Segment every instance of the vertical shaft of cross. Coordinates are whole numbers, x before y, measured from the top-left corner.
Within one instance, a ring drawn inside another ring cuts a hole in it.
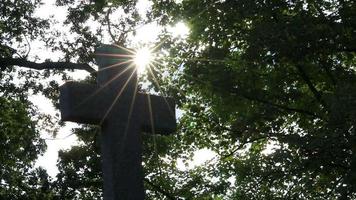
[[[128,53],[116,48],[105,47],[97,50],[97,61],[99,65],[98,80],[98,86],[110,88],[113,92],[111,97],[112,103],[108,108],[101,125],[102,129],[102,138],[101,143],[103,175],[104,181],[104,200],[144,200],[143,175],[141,164],[142,160],[141,156],[142,148],[140,133],[140,116],[136,116],[141,112],[135,110],[139,108],[136,104],[137,75],[135,69],[129,63],[125,63],[128,58],[124,58],[120,61],[121,56]],[[118,57],[110,57],[110,54],[114,54]],[[112,115],[115,113],[121,113],[118,115]]]
[[[96,60],[99,66],[99,70],[97,76],[97,84],[93,84],[73,82],[67,82],[60,87],[60,103],[61,117],[63,121],[71,121],[81,123],[96,124],[100,124],[102,129],[101,142],[102,165],[104,184],[104,200],[144,200],[142,160],[142,143],[140,135],[140,131],[162,134],[166,134],[174,132],[176,128],[175,113],[175,107],[173,99],[159,96],[141,93],[137,91],[137,76],[135,67],[131,66],[133,53],[127,50],[121,49],[111,45],[104,45],[96,51]]]
[[[143,176],[141,166],[141,139],[139,133],[139,127],[134,125],[135,122],[130,122],[130,124],[126,126],[118,122],[119,119],[109,119],[108,123],[102,126],[102,141],[101,143],[104,180],[104,200],[123,200],[121,199],[129,200],[144,200]]]

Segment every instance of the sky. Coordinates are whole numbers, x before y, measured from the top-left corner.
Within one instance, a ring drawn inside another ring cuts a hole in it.
[[[58,152],[60,149],[67,150],[77,143],[77,139],[75,135],[73,135],[71,130],[80,126],[76,123],[66,122],[64,127],[60,128],[57,136],[55,137],[50,133],[43,131],[41,133],[42,138],[46,139],[47,150],[43,156],[40,156],[36,163],[36,166],[41,166],[45,168],[50,176],[54,178],[58,172],[57,166]],[[66,9],[62,7],[55,7],[55,0],[45,0],[43,6],[36,10],[36,15],[43,18],[48,18],[51,14],[58,23],[54,25],[54,28],[60,29],[69,32],[69,28],[62,25],[63,22],[66,16]],[[156,40],[161,29],[157,24],[153,23],[139,27],[137,30],[137,34],[133,38],[129,38],[135,47],[135,44],[147,44],[152,43]],[[207,149],[202,149],[197,151],[193,157],[193,162],[189,162],[186,166],[181,159],[177,161],[177,167],[182,170],[185,170],[193,168],[202,164],[206,161],[213,159],[215,155],[213,152]],[[54,115],[60,111],[54,109],[51,102],[43,96],[38,95],[30,97],[30,99],[37,107],[40,112],[54,116]],[[53,60],[58,60],[62,53],[48,51],[41,42],[34,42],[31,46],[31,51],[30,56],[41,55],[40,57],[44,59],[49,58]],[[182,22],[178,22],[176,25],[168,28],[173,37],[186,37],[189,32],[188,27]],[[150,5],[149,1],[145,0],[139,0],[138,7],[140,13],[144,14],[147,9],[149,9]],[[74,80],[79,80],[84,78],[89,74],[82,70],[78,70],[71,74]],[[58,77],[54,77],[61,85],[64,82]]]

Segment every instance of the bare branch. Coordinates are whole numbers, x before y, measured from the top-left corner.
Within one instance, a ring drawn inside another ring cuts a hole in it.
[[[90,66],[90,65],[83,63],[60,62],[46,62],[38,63],[26,60],[27,59],[17,58],[0,58],[0,66],[2,69],[11,66],[15,65],[17,66],[24,67],[32,69],[40,70],[49,69],[56,69],[60,70],[71,69],[75,69],[88,71],[89,73],[93,73],[97,71]]]

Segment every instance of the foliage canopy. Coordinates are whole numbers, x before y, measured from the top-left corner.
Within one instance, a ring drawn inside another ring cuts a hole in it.
[[[19,199],[23,193],[34,195],[27,198],[70,199],[91,199],[101,197],[100,158],[97,142],[100,138],[97,128],[85,126],[81,129],[74,130],[82,144],[69,150],[60,152],[58,164],[60,172],[55,180],[50,180],[42,168],[28,172],[38,154],[44,152],[44,144],[39,135],[40,126],[36,127],[37,120],[44,120],[46,116],[30,111],[33,107],[28,101],[28,95],[40,93],[56,102],[58,91],[58,83],[48,78],[60,75],[65,79],[69,78],[65,70],[84,69],[93,73],[93,50],[103,42],[129,45],[131,36],[145,23],[156,23],[165,27],[183,21],[191,31],[186,38],[173,37],[164,27],[157,43],[158,49],[167,52],[146,78],[152,82],[150,90],[175,97],[182,113],[177,134],[169,137],[144,135],[144,164],[147,199],[356,199],[356,135],[355,131],[356,103],[356,2],[349,0],[309,0],[305,1],[295,0],[255,0],[151,1],[150,8],[144,17],[141,13],[136,0],[80,1],[57,0],[55,5],[68,10],[64,25],[69,30],[71,37],[65,32],[55,28],[55,20],[35,17],[34,12],[40,1],[5,1],[0,6],[0,78],[0,134],[1,145],[8,145],[0,149],[0,196],[8,198]],[[205,148],[215,151],[216,156],[202,165],[184,170],[177,168],[177,162],[190,160],[196,150]],[[61,54],[58,61],[47,60],[39,64],[29,53],[33,42],[38,42]],[[40,181],[31,181],[37,172]],[[15,187],[14,192],[6,189]]]

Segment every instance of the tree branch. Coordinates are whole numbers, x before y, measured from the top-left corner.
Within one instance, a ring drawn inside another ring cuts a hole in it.
[[[223,160],[232,156],[239,150],[240,150],[247,144],[255,142],[263,139],[269,138],[272,136],[265,135],[260,137],[250,139],[250,140],[245,141],[240,144],[234,149],[229,153],[225,155],[222,156],[221,160]]]
[[[229,92],[231,92],[239,96],[248,100],[254,101],[268,105],[272,106],[278,109],[287,111],[292,112],[309,115],[314,117],[321,118],[321,117],[312,112],[305,110],[296,108],[292,108],[285,105],[282,105],[265,100],[257,97],[253,97],[245,93],[243,93],[237,89],[233,89]],[[205,85],[208,82],[200,80],[186,74],[183,74],[189,78],[191,78]],[[219,90],[221,90],[221,88],[215,87],[216,88]]]
[[[356,53],[356,47],[345,47],[341,49],[339,50],[341,51],[351,53]]]
[[[14,65],[27,68],[39,70],[48,69],[59,69],[57,70],[73,69],[84,70],[90,73],[93,73],[97,71],[90,66],[90,65],[83,63],[60,62],[46,62],[38,63],[26,60],[27,59],[17,58],[0,58],[0,65],[1,69]]]
[[[257,97],[253,97],[247,94],[243,93],[242,93],[239,91],[234,91],[235,94],[239,96],[249,100],[254,101],[268,105],[276,108],[282,110],[304,114],[319,118],[321,118],[321,117],[312,112],[305,110],[297,108],[293,108],[283,105],[282,105],[275,103],[262,99],[261,99]]]
[[[323,101],[321,93],[316,89],[310,79],[307,75],[303,68],[300,64],[297,64],[296,66],[300,75],[302,78],[306,83],[308,87],[311,91],[318,102],[325,108],[326,108],[326,103]]]
[[[118,42],[115,37],[113,33],[112,33],[110,20],[111,8],[110,6],[108,9],[108,11],[105,17],[107,21],[108,32],[111,38],[115,44],[118,44]]]

